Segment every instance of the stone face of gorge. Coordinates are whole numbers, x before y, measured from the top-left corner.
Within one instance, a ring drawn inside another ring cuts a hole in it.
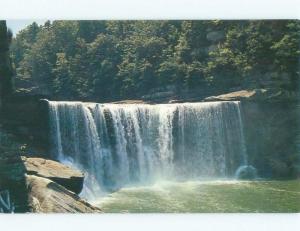
[[[269,178],[289,178],[299,176],[299,167],[296,160],[299,160],[299,152],[296,147],[297,137],[299,133],[298,116],[297,106],[299,97],[295,92],[291,91],[264,89],[254,89],[252,90],[245,90],[237,91],[205,98],[203,101],[228,101],[237,100],[242,102],[244,131],[246,142],[249,163],[257,168],[258,176]]]
[[[5,99],[2,104],[2,108],[0,108],[0,131],[2,131],[13,135],[14,137],[13,141],[18,143],[27,145],[26,150],[26,155],[42,156],[47,158],[47,151],[49,147],[48,140],[48,112],[47,106],[44,101],[40,101],[40,96],[31,96],[15,95]]]
[[[299,166],[297,166],[299,158],[299,152],[297,149],[297,137],[299,134],[298,115],[297,102],[292,101],[270,102],[271,103],[247,101],[242,103],[243,107],[243,118],[245,138],[246,138],[247,150],[249,161],[258,171],[258,176],[263,177],[276,179],[281,178],[290,178],[299,176]]]

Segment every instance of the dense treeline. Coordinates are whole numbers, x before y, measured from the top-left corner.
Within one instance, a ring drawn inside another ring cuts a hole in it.
[[[12,78],[13,72],[11,64],[11,60],[9,56],[9,46],[11,42],[12,38],[12,34],[10,30],[8,30],[6,25],[6,21],[2,20],[0,20],[0,98],[6,96],[11,93],[12,87]]]
[[[108,100],[124,98],[135,98],[149,93],[155,89],[171,88],[178,92],[214,88],[260,88],[275,87],[291,90],[295,90],[299,76],[299,56],[300,26],[299,21],[291,20],[279,20],[277,21],[61,21],[47,22],[41,26],[34,23],[16,35],[11,46],[14,65],[17,73],[15,83],[18,91],[45,94],[61,99],[85,99]]]

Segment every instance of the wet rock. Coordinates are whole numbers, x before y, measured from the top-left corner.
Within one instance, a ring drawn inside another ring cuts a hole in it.
[[[246,180],[251,180],[256,178],[257,176],[257,172],[255,168],[253,166],[249,165],[245,165],[240,167],[239,167],[236,172],[236,177],[237,179]]]
[[[34,175],[52,180],[53,181],[78,194],[81,192],[83,186],[84,174],[79,171],[62,164],[58,162],[41,158],[27,158],[23,156],[21,157],[25,167],[26,174],[30,175]]]
[[[26,175],[26,184],[28,193],[29,209],[30,212],[41,213],[98,213],[102,211],[100,209],[91,205],[82,199],[74,193],[68,190],[64,187],[49,179],[32,175]]]
[[[290,175],[291,167],[291,166],[287,165],[289,164],[279,159],[272,157],[271,157],[267,160],[269,161],[272,172],[276,174],[278,178],[279,177],[288,177]]]

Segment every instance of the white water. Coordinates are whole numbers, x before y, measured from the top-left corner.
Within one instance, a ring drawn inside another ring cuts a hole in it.
[[[242,122],[239,102],[218,102],[150,105],[142,104],[104,104],[73,102],[58,102],[50,101],[49,106],[53,157],[63,162],[69,163],[85,172],[86,176],[84,188],[82,195],[89,199],[99,197],[104,192],[112,191],[128,185],[146,185],[159,180],[187,180],[201,178],[219,178],[232,177],[239,166],[247,163]]]

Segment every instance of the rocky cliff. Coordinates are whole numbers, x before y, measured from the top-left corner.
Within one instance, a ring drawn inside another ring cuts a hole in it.
[[[244,130],[248,155],[250,163],[258,169],[258,174],[260,177],[275,178],[291,178],[299,176],[300,164],[300,153],[297,147],[297,138],[300,132],[299,123],[298,93],[287,91],[278,91],[262,89],[256,89],[252,90],[243,90],[205,98],[204,101],[226,101],[237,100],[242,102]]]
[[[38,156],[43,155],[47,156],[48,145],[48,111],[47,104],[40,100],[42,96],[32,96],[14,95],[7,98],[3,101],[1,110],[0,111],[0,121],[1,130],[7,134],[14,137],[13,140],[18,143],[23,145],[24,151],[26,151],[26,154]]]
[[[46,102],[40,100],[41,96],[22,97],[18,96],[2,103],[0,118],[0,190],[9,190],[12,199],[15,204],[15,212],[91,212],[100,210],[81,200],[76,194],[80,192],[82,186],[83,174],[49,159],[49,150],[48,107]],[[235,91],[208,97],[206,93],[201,95],[188,95],[179,99],[167,97],[159,98],[155,101],[148,100],[140,101],[150,103],[160,102],[164,103],[202,101],[238,100],[242,102],[244,129],[248,154],[250,163],[257,168],[259,177],[276,178],[293,178],[299,176],[300,160],[296,137],[299,137],[298,110],[298,96],[295,92],[283,91],[275,91],[263,89],[254,89]],[[121,103],[134,103],[138,101],[122,101]],[[26,159],[20,155],[27,155]],[[57,198],[65,198],[61,200]]]

